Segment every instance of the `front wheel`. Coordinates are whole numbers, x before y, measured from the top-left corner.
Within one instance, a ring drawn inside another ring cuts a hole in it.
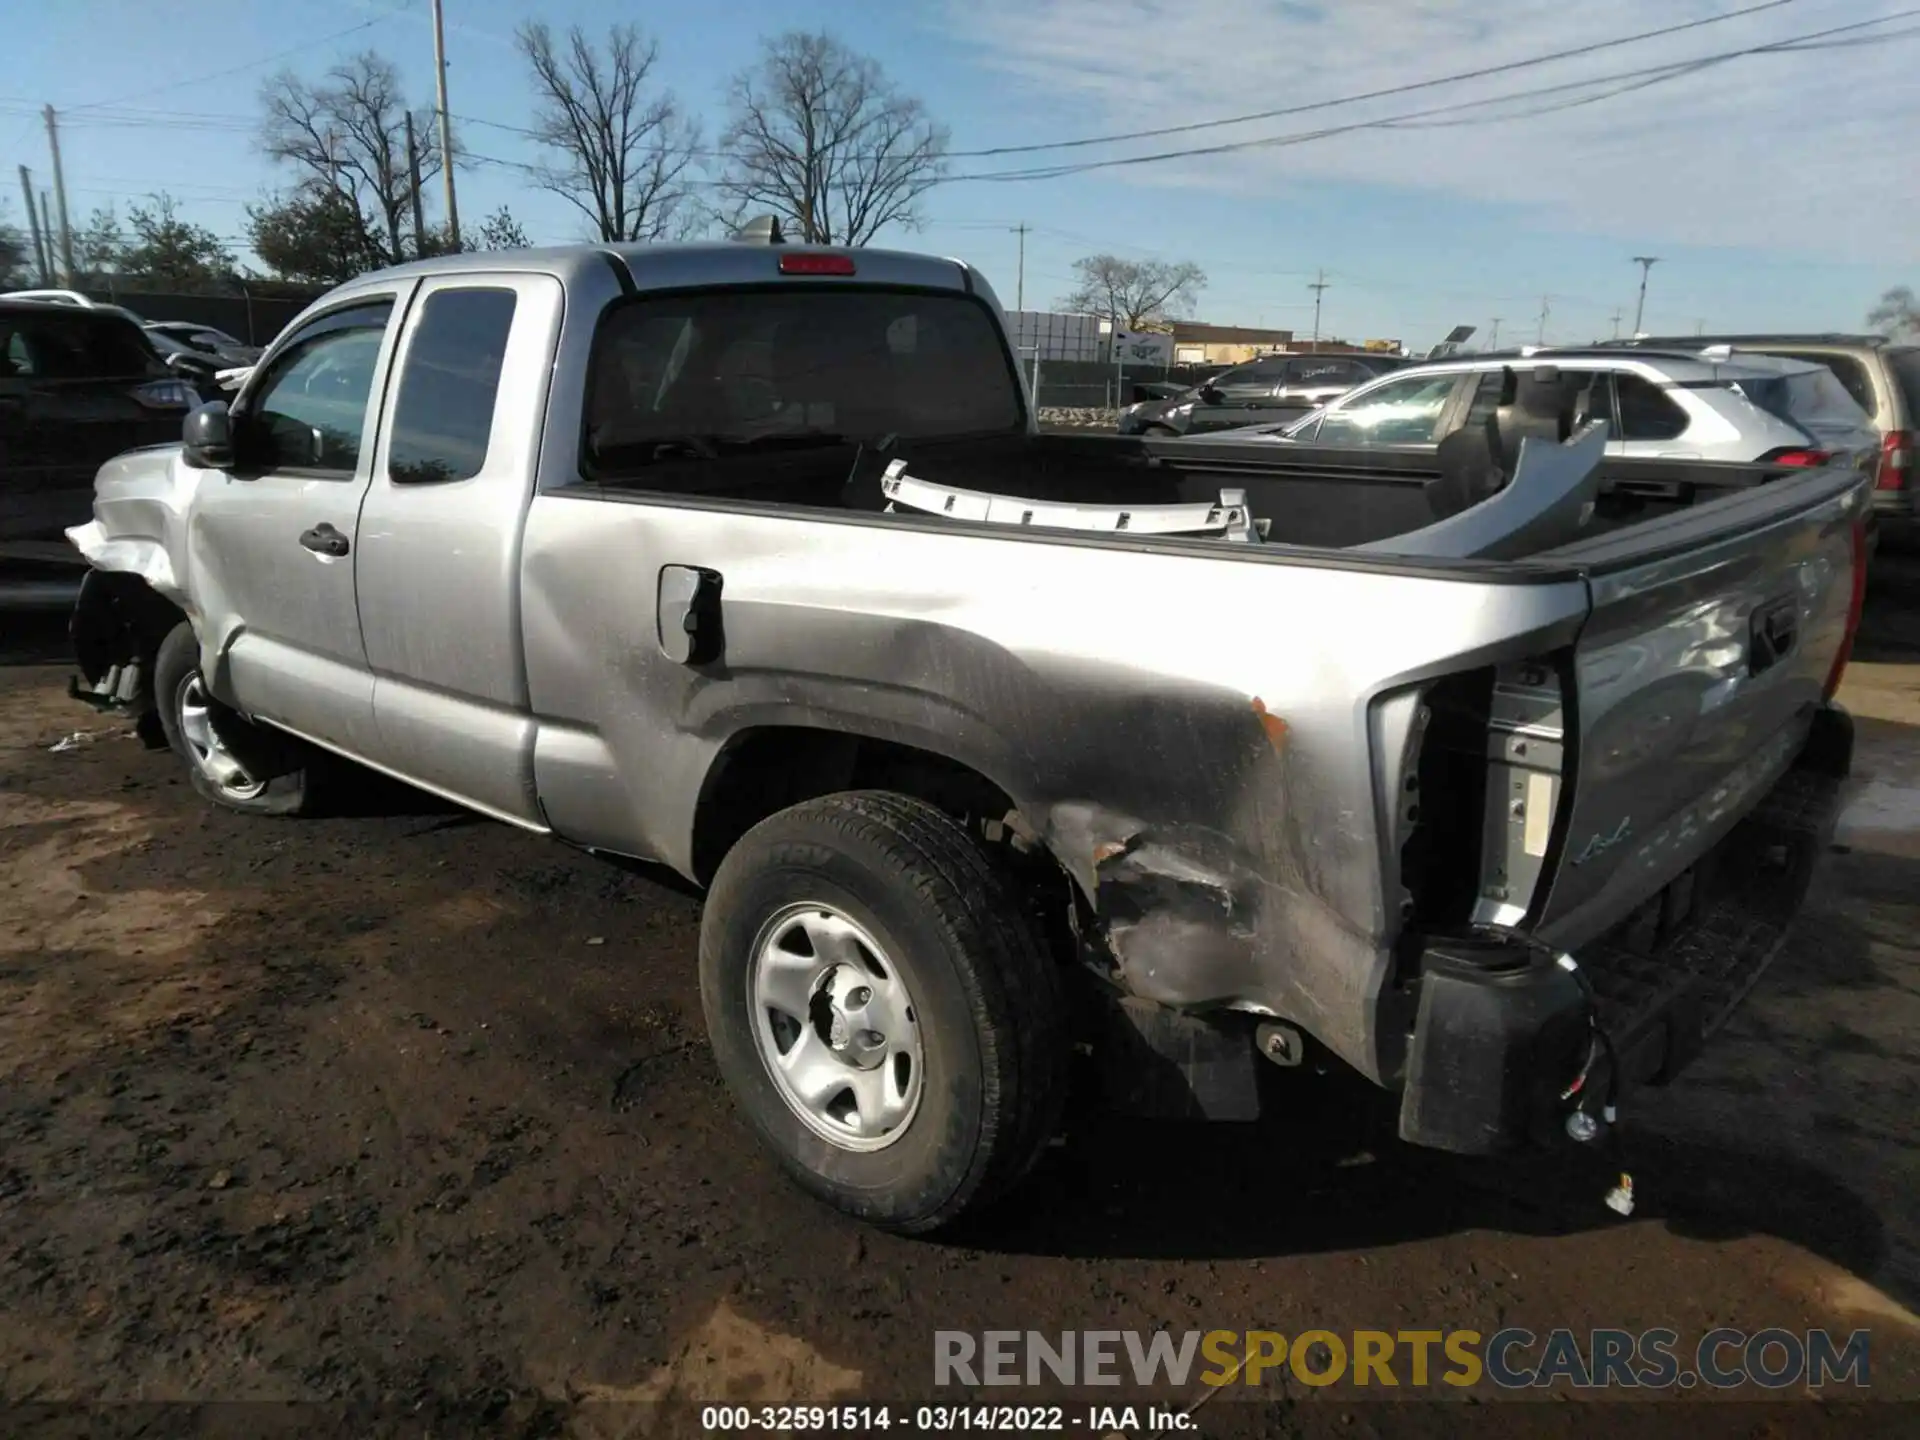
[[[735,846],[720,867],[703,913],[700,966],[703,1007],[718,1064],[746,1118],[800,1185],[851,1215],[900,1232],[928,1232],[1005,1193],[1028,1171],[1052,1132],[1064,1094],[1069,1045],[1061,974],[1016,895],[981,842],[950,816],[917,800],[886,792],[852,792],[805,802],[762,821]]]
[[[190,624],[182,622],[170,632],[159,648],[154,664],[153,695],[160,725],[168,745],[187,762],[192,785],[202,796],[223,807],[250,814],[293,815],[308,811],[313,787],[310,782],[311,756],[298,742],[263,730],[218,700],[210,692],[201,673],[199,644]]]

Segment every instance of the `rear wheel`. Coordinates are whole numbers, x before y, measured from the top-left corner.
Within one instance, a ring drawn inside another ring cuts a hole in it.
[[[308,811],[313,788],[309,776],[316,757],[305,745],[256,726],[212,695],[201,673],[199,644],[190,624],[180,623],[161,644],[155,660],[153,696],[161,728],[169,746],[187,762],[192,785],[202,796],[226,808],[252,814],[293,815]]]
[[[805,802],[764,820],[737,844],[719,868],[703,914],[700,966],[703,1005],[718,1064],[747,1119],[798,1183],[849,1214],[901,1232],[930,1231],[1005,1193],[1031,1168],[1059,1117],[1069,1049],[1061,974],[1012,889],[981,842],[955,820],[921,801],[885,792],[854,792]]]

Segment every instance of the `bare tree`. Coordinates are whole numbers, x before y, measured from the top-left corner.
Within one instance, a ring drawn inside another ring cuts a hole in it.
[[[548,25],[530,21],[517,31],[516,42],[531,69],[539,106],[534,125],[537,140],[560,153],[560,163],[535,170],[536,183],[574,204],[595,227],[595,238],[604,241],[655,240],[678,236],[689,216],[687,175],[700,144],[699,131],[669,92],[650,93],[648,82],[658,60],[658,46],[630,25],[612,25],[600,51],[579,25],[569,31],[564,51],[558,50]]]
[[[407,149],[407,108],[395,66],[371,50],[333,67],[319,84],[310,84],[285,71],[264,85],[260,98],[265,112],[260,133],[261,147],[270,157],[304,171],[307,187],[333,190],[349,196],[377,233],[383,233],[388,264],[408,257],[402,231],[409,225],[413,208],[411,165]],[[414,112],[422,183],[440,173],[442,159],[435,146],[431,109]]]
[[[1899,286],[1887,290],[1867,317],[1867,323],[1877,331],[1894,338],[1920,338],[1920,303],[1911,287]]]
[[[764,42],[761,60],[731,81],[729,122],[721,143],[730,158],[717,187],[740,215],[770,210],[790,223],[794,238],[809,243],[863,245],[889,223],[912,228],[919,224],[918,199],[944,175],[948,132],[930,119],[920,101],[896,91],[874,61],[854,53],[828,34],[791,32]]]
[[[1061,304],[1063,310],[1109,316],[1131,330],[1191,309],[1206,280],[1204,272],[1192,262],[1132,261],[1103,253],[1074,262],[1079,285]]]

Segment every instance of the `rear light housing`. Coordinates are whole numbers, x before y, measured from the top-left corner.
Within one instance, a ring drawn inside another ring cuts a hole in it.
[[[1913,466],[1915,439],[1913,432],[1902,430],[1890,430],[1884,437],[1875,483],[1877,490],[1897,491],[1906,488],[1908,475]]]
[[[853,276],[856,272],[855,262],[851,256],[840,254],[800,252],[784,254],[779,258],[779,272],[784,275],[827,276]]]
[[[1842,681],[1862,618],[1867,577],[1868,555],[1865,517],[1855,519],[1851,531],[1851,589],[1849,609],[1844,635],[1827,680],[1824,696],[1829,701],[1834,697]]]
[[[183,381],[169,379],[150,381],[134,387],[130,393],[139,404],[148,408],[190,410],[201,404],[197,392]]]
[[[1829,463],[1834,457],[1833,452],[1800,448],[1784,448],[1770,453],[1761,458],[1763,463],[1799,468],[1815,468]]]

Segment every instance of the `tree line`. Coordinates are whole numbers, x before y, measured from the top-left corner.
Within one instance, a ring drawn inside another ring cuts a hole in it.
[[[545,23],[527,21],[514,36],[535,99],[531,123],[515,129],[537,146],[534,162],[498,161],[469,151],[458,134],[445,156],[435,110],[408,97],[396,66],[375,50],[354,55],[314,77],[284,69],[261,86],[257,147],[286,178],[280,189],[247,208],[244,241],[271,280],[331,285],[373,268],[453,250],[524,247],[529,237],[507,206],[456,235],[432,202],[442,170],[504,164],[576,210],[584,239],[609,242],[690,239],[718,232],[750,214],[774,213],[797,242],[862,245],[887,225],[917,225],[920,198],[945,175],[948,131],[888,79],[879,64],[826,33],[790,32],[763,41],[757,60],[730,80],[715,149],[709,150],[702,121],[662,82],[659,44],[634,25],[616,24],[597,37],[578,25],[559,36]],[[99,209],[75,231],[76,281],[90,289],[115,281],[196,289],[220,285],[239,273],[229,239],[183,219],[173,198],[159,194],[120,217],[112,206]],[[0,280],[24,282],[31,258],[17,231],[0,223]]]

